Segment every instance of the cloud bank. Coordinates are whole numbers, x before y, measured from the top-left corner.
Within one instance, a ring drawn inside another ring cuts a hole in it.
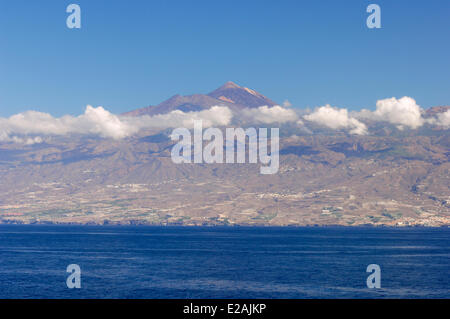
[[[323,106],[318,108],[313,112],[303,116],[304,119],[335,130],[346,129],[352,134],[363,135],[369,133],[365,123],[376,122],[385,122],[395,125],[400,131],[406,128],[417,129],[426,124],[440,126],[446,128],[450,128],[450,110],[440,113],[433,117],[424,117],[425,112],[416,102],[413,98],[405,96],[399,99],[394,97],[380,100],[377,101],[375,111],[364,109],[358,112],[349,113],[347,109],[333,107],[329,105]]]
[[[228,107],[220,106],[213,106],[212,108],[197,112],[185,112],[176,110],[169,113],[152,116],[145,115],[140,117],[123,117],[122,119],[128,126],[135,126],[138,130],[154,128],[174,128],[178,127],[193,128],[195,120],[202,120],[204,128],[205,127],[230,125],[233,115],[232,111]]]
[[[169,113],[152,116],[131,117],[119,116],[111,113],[102,107],[93,107],[88,105],[84,113],[76,117],[68,115],[58,118],[53,117],[49,114],[35,111],[29,111],[14,115],[8,118],[0,118],[0,142],[12,142],[26,144],[42,143],[46,136],[64,136],[72,134],[91,135],[107,138],[120,139],[132,136],[144,129],[160,129],[181,127],[192,128],[195,120],[203,120],[203,127],[224,126],[231,124],[234,114],[247,123],[261,123],[265,124],[276,123],[284,123],[298,120],[298,116],[293,110],[289,110],[279,106],[270,107],[264,106],[253,109],[244,110],[238,114],[233,113],[227,106],[214,106],[209,109],[196,112],[185,112],[177,110]]]
[[[435,122],[436,124],[444,127],[445,128],[450,128],[450,110],[447,110],[446,112],[438,114],[436,119]]]
[[[422,117],[422,114],[420,106],[416,104],[415,100],[409,97],[405,97],[398,99],[394,98],[385,99],[377,101],[376,106],[376,110],[373,114],[375,119],[388,122],[395,125],[402,130],[405,126],[410,128],[415,129],[423,125],[425,121]]]
[[[188,112],[176,111],[166,114],[153,116],[133,117],[121,117],[113,114],[101,107],[96,108],[88,105],[86,108],[85,113],[77,117],[67,115],[59,118],[55,118],[49,114],[35,111],[29,111],[12,116],[9,118],[0,118],[0,141],[5,142],[12,142],[28,144],[39,143],[43,141],[43,136],[63,136],[71,134],[92,135],[108,138],[119,139],[131,136],[143,129],[150,128],[187,127],[192,127],[194,120],[203,120],[205,127],[216,125],[220,126],[229,124],[232,117],[232,113],[229,108],[215,106],[208,110],[197,112]]]
[[[152,116],[130,117],[114,115],[102,107],[87,106],[84,114],[77,116],[68,115],[57,118],[45,113],[34,111],[29,111],[14,115],[8,118],[0,118],[0,142],[9,142],[25,144],[41,143],[49,136],[66,136],[72,134],[99,136],[105,138],[120,139],[132,136],[145,129],[161,129],[182,127],[193,128],[194,120],[202,120],[204,127],[232,125],[234,118],[245,124],[275,124],[293,123],[302,129],[312,133],[308,127],[308,123],[314,123],[335,130],[345,130],[351,134],[364,135],[369,133],[366,123],[378,121],[391,123],[399,129],[409,128],[416,129],[426,124],[450,128],[450,110],[431,117],[423,117],[424,112],[413,98],[405,97],[399,99],[390,98],[377,101],[375,111],[364,110],[350,113],[346,108],[338,108],[327,105],[319,107],[312,111],[306,110],[307,114],[294,109],[280,106],[249,108],[234,112],[226,106],[214,106],[210,109],[194,112],[173,111],[169,113]]]
[[[125,124],[117,116],[110,113],[102,107],[95,108],[91,106],[87,106],[85,113],[77,117],[67,115],[60,118],[55,118],[49,114],[35,111],[29,111],[12,116],[9,118],[0,118],[0,140],[4,140],[19,141],[25,139],[20,136],[38,135],[53,135],[58,136],[70,134],[92,134],[117,139],[125,137],[136,132],[136,129]],[[40,142],[39,137],[35,137],[34,142]],[[28,145],[32,142],[30,139]]]
[[[355,118],[350,116],[347,109],[341,109],[329,106],[328,104],[317,109],[313,113],[303,116],[304,119],[329,128],[336,130],[343,129],[347,129],[352,134],[360,135],[364,135],[368,133],[366,125]]]
[[[244,109],[239,112],[240,118],[249,123],[261,124],[284,123],[290,122],[294,122],[298,120],[298,115],[294,110],[281,107],[281,106],[276,105],[272,107],[263,106],[256,108],[250,108]]]

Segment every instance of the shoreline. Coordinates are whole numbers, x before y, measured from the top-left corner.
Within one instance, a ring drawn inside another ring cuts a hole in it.
[[[419,225],[421,224],[413,225],[396,225],[374,224],[349,225],[331,224],[298,225],[275,225],[253,224],[214,224],[194,225],[180,224],[174,223],[158,224],[146,223],[142,222],[138,223],[131,223],[119,222],[99,223],[89,222],[85,223],[69,222],[42,222],[26,223],[22,221],[0,221],[0,226],[61,226],[97,227],[131,227],[178,228],[245,228],[287,228],[291,229],[298,228],[374,228],[399,229],[420,228],[435,229],[450,228],[450,224],[437,226]]]

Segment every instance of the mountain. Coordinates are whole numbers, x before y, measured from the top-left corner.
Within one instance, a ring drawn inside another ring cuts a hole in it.
[[[0,142],[0,223],[64,223],[186,225],[327,225],[450,226],[450,220],[450,130],[446,127],[435,128],[425,125],[421,128],[399,130],[395,125],[379,121],[368,124],[370,135],[358,136],[309,124],[308,128],[294,124],[280,125],[279,170],[275,175],[260,175],[260,164],[174,164],[170,156],[174,143],[169,136],[170,129],[152,128],[120,140],[74,135],[51,137],[42,143],[26,145],[12,142]],[[257,92],[230,82],[208,94],[176,95],[158,105],[129,112],[129,116],[151,115],[180,110],[186,112],[203,110],[215,105],[224,105],[234,109],[252,108],[275,103]],[[448,111],[449,106],[427,109],[428,116]]]
[[[280,139],[280,171],[274,175],[263,175],[259,173],[260,164],[173,164],[170,153],[174,143],[164,134],[155,132],[120,140],[66,137],[35,145],[24,145],[0,142],[0,223],[64,223],[127,224],[238,225],[385,225],[396,226],[415,225],[438,226],[450,225],[449,173],[450,169],[450,136],[448,130],[436,136],[395,136],[301,135],[300,130],[294,135]]]
[[[198,111],[204,110],[216,105],[222,105],[230,107],[235,107],[229,103],[223,102],[207,95],[199,94],[184,96],[176,95],[161,103],[157,105],[143,108],[131,111],[123,114],[125,116],[135,116],[165,114],[173,111],[178,110],[185,112]]]
[[[426,110],[426,115],[428,116],[432,116],[437,114],[446,112],[446,111],[450,110],[450,106],[434,106],[436,107],[432,107]]]
[[[208,94],[208,96],[213,97],[219,100],[250,108],[254,108],[262,106],[273,106],[277,104],[271,100],[259,93],[251,89],[245,87],[241,87],[233,82],[228,82],[219,88]]]
[[[229,81],[222,86],[208,94],[197,94],[184,96],[176,95],[157,105],[134,110],[123,114],[125,116],[137,116],[163,114],[178,110],[185,112],[198,111],[205,110],[217,105],[226,106],[233,110],[236,110],[246,108],[254,108],[267,105],[268,106],[272,106],[278,104],[261,94],[251,89],[237,85],[233,82]]]

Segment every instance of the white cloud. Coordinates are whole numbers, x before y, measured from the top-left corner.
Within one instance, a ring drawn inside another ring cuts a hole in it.
[[[450,110],[445,111],[447,112],[439,113],[437,116],[436,121],[435,123],[440,126],[442,126],[446,128],[450,128]]]
[[[348,129],[351,134],[362,135],[367,134],[367,128],[365,124],[350,116],[347,109],[341,109],[332,107],[328,105],[317,108],[313,113],[305,115],[304,119],[336,130],[341,129]]]
[[[30,111],[14,115],[8,118],[0,118],[0,142],[11,142],[25,144],[41,143],[49,136],[64,136],[72,134],[93,135],[107,138],[120,139],[134,135],[141,130],[155,128],[159,129],[184,127],[189,129],[193,127],[194,120],[203,120],[203,127],[231,125],[233,116],[246,124],[296,123],[301,129],[309,131],[297,110],[280,106],[252,108],[245,109],[238,111],[234,114],[227,106],[215,106],[209,109],[197,112],[190,112],[174,111],[169,113],[152,116],[131,117],[119,116],[111,113],[102,107],[93,107],[88,105],[83,115],[75,116],[68,115],[56,118],[46,113]],[[392,98],[377,101],[376,111],[364,110],[350,114],[347,109],[340,109],[327,105],[317,108],[311,113],[304,115],[303,119],[312,122],[337,130],[342,129],[348,130],[352,134],[363,135],[368,133],[367,126],[359,120],[385,121],[396,125],[400,129],[407,127],[415,129],[426,123],[450,128],[450,110],[430,118],[422,119],[422,111],[413,98],[405,97],[400,99]]]
[[[29,145],[41,143],[44,141],[41,137],[26,137],[10,136],[4,132],[0,132],[0,142],[11,142],[21,144]]]
[[[226,106],[214,106],[209,109],[197,112],[184,112],[177,110],[169,113],[152,116],[129,117],[114,115],[102,107],[93,107],[88,105],[84,114],[76,117],[68,115],[58,118],[53,117],[49,114],[35,111],[29,111],[14,115],[8,118],[0,118],[0,141],[28,144],[41,143],[44,136],[64,136],[72,134],[93,135],[107,138],[120,139],[134,135],[141,130],[155,128],[160,129],[182,127],[193,128],[194,120],[203,120],[203,127],[220,126],[226,126],[230,124],[234,113]],[[241,110],[236,116],[246,123],[262,123],[266,124],[292,122],[299,121],[298,115],[292,110],[277,106],[271,107],[263,106],[258,108]]]
[[[187,113],[177,110],[171,112],[166,114],[162,114],[151,116],[146,115],[139,117],[126,117],[120,118],[126,123],[131,126],[132,125],[140,129],[155,128],[173,128],[177,127],[192,128],[195,120],[203,120],[203,127],[220,126],[224,126],[230,124],[233,114],[229,108],[224,106],[213,106],[212,108],[196,112],[187,112]]]
[[[7,141],[20,142],[29,144],[42,142],[40,135],[46,136],[51,135],[58,136],[70,134],[91,134],[118,139],[128,136],[136,132],[136,128],[123,123],[117,116],[100,107],[95,108],[91,106],[87,106],[85,113],[77,117],[67,115],[60,118],[56,118],[46,113],[30,111],[14,115],[9,118],[0,118],[0,141]]]
[[[260,123],[265,124],[278,123],[295,122],[298,120],[298,116],[295,111],[291,109],[287,109],[277,105],[273,106],[274,107],[263,106],[256,108],[249,108],[241,110],[239,116],[241,118],[245,121],[249,123]]]
[[[131,117],[121,117],[113,114],[101,107],[95,108],[91,106],[87,106],[84,114],[77,117],[67,115],[59,118],[55,118],[49,114],[35,111],[29,111],[11,116],[10,118],[0,118],[0,141],[28,144],[40,143],[43,141],[42,136],[62,136],[72,134],[94,135],[107,138],[119,139],[131,136],[137,133],[140,129],[153,128],[186,127],[191,129],[194,120],[203,120],[203,125],[207,127],[215,125],[220,126],[229,124],[232,118],[232,113],[229,108],[216,106],[210,109],[198,112],[188,112],[176,111],[166,114],[153,116]]]
[[[372,113],[374,114],[374,119],[388,122],[397,125],[398,129],[403,129],[405,126],[414,129],[418,128],[424,124],[424,120],[422,117],[422,111],[419,105],[417,105],[415,100],[409,97],[404,97],[399,99],[393,98],[378,100],[376,106],[376,111]]]
[[[394,98],[390,98],[377,101],[376,108],[374,112],[364,109],[358,112],[355,112],[355,116],[362,120],[383,121],[396,125],[399,130],[403,130],[406,126],[412,129],[417,129],[425,124],[441,126],[448,128],[450,127],[450,110],[440,113],[433,117],[423,117],[424,111],[416,102],[412,97],[404,97],[399,99]]]

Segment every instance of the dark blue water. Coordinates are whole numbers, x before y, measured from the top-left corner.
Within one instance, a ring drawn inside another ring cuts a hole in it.
[[[411,228],[405,229],[369,228],[214,228],[150,227],[38,226],[0,225],[0,298],[400,298],[450,298],[450,229]],[[68,289],[66,285],[66,266],[77,263],[81,267],[82,289]],[[366,287],[366,266],[377,263],[381,268],[381,288],[373,290]]]

